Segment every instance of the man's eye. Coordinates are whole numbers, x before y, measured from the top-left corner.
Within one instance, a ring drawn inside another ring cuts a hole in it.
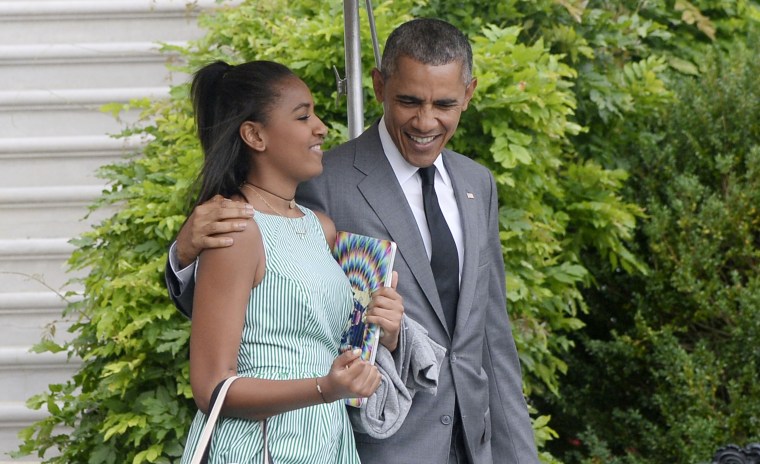
[[[301,116],[297,119],[303,121],[310,119],[310,117],[311,115],[306,114],[308,115],[305,115]]]

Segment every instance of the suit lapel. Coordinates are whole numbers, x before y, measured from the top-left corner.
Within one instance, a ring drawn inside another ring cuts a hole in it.
[[[482,232],[477,230],[485,225],[478,219],[478,199],[470,198],[467,194],[475,191],[464,175],[465,170],[455,165],[455,158],[451,156],[444,150],[443,160],[452,183],[455,198],[460,214],[463,237],[462,241],[464,247],[462,273],[460,284],[460,291],[457,312],[456,327],[464,327],[469,316],[473,303],[477,276],[478,258],[477,235]],[[464,332],[459,329],[459,333]]]
[[[377,155],[383,152],[376,124],[356,141],[355,167],[367,176],[359,183],[358,188],[386,229],[390,237],[397,245],[399,254],[407,265],[425,295],[430,302],[441,324],[446,327],[445,319],[426,251],[415,220],[404,194],[386,157]]]

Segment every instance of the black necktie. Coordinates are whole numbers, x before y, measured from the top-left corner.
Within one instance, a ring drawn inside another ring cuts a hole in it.
[[[424,209],[431,237],[431,266],[439,295],[450,334],[454,332],[459,292],[459,268],[457,248],[452,235],[441,210],[435,190],[434,183],[436,169],[434,165],[426,168],[420,168],[419,171],[422,182],[422,189]]]

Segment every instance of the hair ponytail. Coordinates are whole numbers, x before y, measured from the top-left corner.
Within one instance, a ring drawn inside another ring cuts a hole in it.
[[[222,61],[217,61],[200,69],[195,75],[191,88],[191,94],[193,103],[193,107],[198,134],[203,150],[208,151],[214,138],[212,133],[218,122],[216,118],[220,103],[218,102],[220,83],[226,73],[233,67]]]

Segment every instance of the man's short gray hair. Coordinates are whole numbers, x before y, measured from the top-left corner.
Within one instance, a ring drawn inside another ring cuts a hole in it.
[[[395,73],[398,59],[402,56],[406,56],[426,65],[440,66],[457,61],[462,63],[462,75],[463,81],[467,86],[472,79],[472,49],[467,37],[456,27],[442,20],[431,18],[419,18],[407,22],[399,26],[391,33],[386,42],[381,64],[381,72],[384,78],[390,77]]]

